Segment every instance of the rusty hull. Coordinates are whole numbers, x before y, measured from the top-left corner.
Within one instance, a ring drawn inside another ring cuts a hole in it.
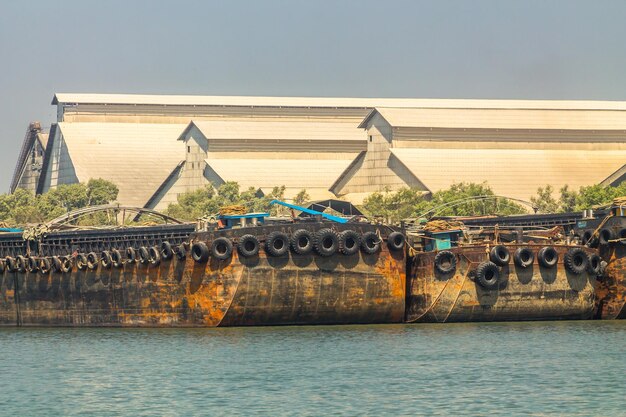
[[[383,243],[383,249],[375,255],[356,254],[348,257],[339,253],[326,258],[315,255],[297,255],[291,252],[283,257],[268,257],[262,249],[256,258],[239,259],[235,250],[231,259],[222,262],[212,258],[206,263],[197,263],[188,255],[182,262],[175,257],[156,266],[125,262],[122,268],[105,269],[100,263],[96,271],[79,271],[74,263],[69,273],[5,272],[0,275],[0,326],[107,326],[168,327],[179,326],[200,327],[258,325],[359,323],[385,323],[402,322],[405,310],[406,262],[403,252],[391,254]],[[229,236],[227,232],[213,234],[208,232],[193,237],[208,243],[217,236]],[[247,231],[240,229],[239,235]]]
[[[597,318],[604,319],[626,319],[626,245],[619,242],[617,242],[599,247],[601,256],[608,264],[600,281],[598,281],[596,289],[598,300]]]
[[[593,316],[595,296],[594,287],[595,278],[591,277],[585,272],[579,275],[575,275],[566,270],[563,264],[564,255],[572,246],[554,246],[559,255],[559,262],[555,268],[547,269],[539,265],[536,258],[542,245],[526,245],[507,244],[511,257],[510,263],[501,268],[501,284],[496,290],[486,290],[473,280],[473,273],[481,262],[488,260],[488,246],[484,245],[457,247],[450,250],[457,255],[457,268],[453,274],[445,275],[435,272],[434,263],[436,252],[420,253],[412,258],[409,277],[406,322],[466,322],[532,320],[587,319]],[[535,255],[535,263],[526,269],[517,268],[512,259],[513,252],[520,246],[530,247]]]

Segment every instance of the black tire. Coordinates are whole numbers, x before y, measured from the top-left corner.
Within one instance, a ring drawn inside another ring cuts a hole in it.
[[[390,233],[387,237],[387,242],[388,248],[392,251],[398,251],[403,249],[405,244],[405,238],[403,234],[399,232],[396,232],[398,231]]]
[[[60,256],[61,266],[61,272],[64,273],[70,272],[72,269],[72,260],[70,256],[62,256],[61,258]]]
[[[186,259],[187,253],[186,255],[187,249],[184,244],[181,244],[175,247],[175,252],[176,256],[179,261],[183,261]]]
[[[486,261],[479,265],[476,271],[476,282],[482,287],[488,290],[492,290],[497,288],[500,283],[500,271],[497,265],[490,261]]]
[[[272,256],[277,257],[282,256],[288,253],[289,249],[289,240],[288,236],[284,233],[279,231],[274,231],[267,236],[265,243],[265,251]]]
[[[130,247],[129,246],[126,250],[126,262],[131,264],[136,262],[137,260],[137,253],[134,248]]]
[[[534,255],[533,251],[529,248],[525,247],[520,247],[515,251],[514,256],[514,262],[518,267],[523,268],[528,268],[533,264],[534,260]]]
[[[616,239],[616,236],[614,230],[610,228],[604,228],[600,230],[599,235],[599,244],[602,245],[608,245],[611,241]]]
[[[76,262],[77,268],[82,271],[86,270],[87,268],[87,256],[83,253],[81,253],[77,255]]]
[[[100,255],[102,267],[106,269],[110,269],[112,266],[112,259],[111,254],[110,252],[105,250],[101,252],[101,257]]]
[[[317,253],[322,256],[327,257],[332,255],[337,252],[339,245],[339,238],[337,233],[330,229],[326,228],[320,230],[315,234],[314,241],[314,247]]]
[[[60,273],[62,272],[62,264],[60,258],[57,256],[52,256],[51,262],[52,266],[52,268],[55,272]]]
[[[150,257],[148,249],[144,246],[141,246],[138,251],[138,255],[139,260],[143,265],[147,265],[150,261]]]
[[[39,265],[37,257],[29,256],[26,259],[26,268],[28,272],[35,272],[39,269]]]
[[[15,259],[10,256],[8,256],[5,258],[6,268],[8,272],[15,272],[17,271],[17,267]]]
[[[587,229],[583,234],[581,241],[582,244],[591,248],[596,247],[598,244],[598,237],[593,234],[594,230],[592,229]]]
[[[161,260],[161,256],[159,248],[156,246],[151,246],[149,249],[149,261],[152,266],[157,266],[160,264]]]
[[[198,263],[206,263],[208,260],[210,255],[209,250],[205,242],[195,242],[191,248],[191,254],[194,261]]]
[[[360,235],[355,231],[351,230],[347,230],[342,232],[339,236],[339,248],[341,252],[345,255],[352,255],[356,254],[359,250],[361,242],[360,241]]]
[[[381,247],[381,241],[378,235],[375,232],[371,231],[364,234],[361,239],[361,248],[364,253],[369,254],[373,254],[379,251]]]
[[[444,274],[450,274],[456,271],[457,261],[455,254],[452,251],[444,250],[437,253],[434,260],[434,266],[437,272]]]
[[[122,256],[119,250],[115,249],[114,249],[112,250],[111,251],[111,257],[112,263],[114,267],[119,269],[123,267],[124,263]]]
[[[291,247],[294,252],[301,255],[305,255],[310,253],[313,249],[313,237],[311,233],[307,230],[303,229],[299,229],[294,232],[291,238]]]
[[[570,272],[577,275],[582,274],[587,269],[588,265],[588,259],[587,255],[583,249],[579,248],[572,248],[565,254],[564,259],[564,264],[566,269]]]
[[[559,259],[558,253],[553,247],[549,246],[547,247],[543,247],[538,253],[538,260],[539,264],[545,268],[552,268],[556,266],[558,262],[558,257]]]
[[[43,257],[39,259],[39,271],[42,275],[46,275],[50,273],[51,269],[51,263],[49,258],[48,258]]]
[[[618,237],[620,240],[619,244],[626,245],[626,228],[623,228],[619,230],[617,238]]]
[[[597,254],[593,253],[595,254],[588,254],[587,271],[588,273],[595,276],[599,275],[601,272],[601,267],[602,261],[601,257]]]
[[[499,266],[504,266],[510,263],[510,254],[508,248],[503,245],[495,245],[491,250],[489,255],[490,261]]]
[[[165,241],[161,243],[161,256],[163,260],[168,260],[172,259],[173,255],[174,255],[173,250],[170,243],[167,241]]]
[[[237,248],[240,255],[245,258],[252,257],[258,255],[260,248],[260,244],[258,239],[255,235],[247,234],[240,238],[238,244]]]
[[[211,248],[211,255],[215,258],[219,260],[226,260],[231,257],[233,250],[233,244],[231,240],[225,237],[219,237],[212,241]]]
[[[26,271],[27,266],[26,263],[26,259],[24,256],[20,255],[19,254],[16,258],[16,263],[17,271],[21,273],[25,273]]]
[[[86,255],[87,262],[87,266],[89,270],[95,270],[98,268],[98,264],[99,264],[98,258],[95,252],[91,252]]]

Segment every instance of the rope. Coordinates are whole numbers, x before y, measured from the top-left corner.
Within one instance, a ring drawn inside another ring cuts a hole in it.
[[[626,205],[626,196],[622,196],[624,197],[619,197],[614,199],[612,204],[615,206],[621,206],[619,207]]]
[[[38,240],[45,235],[51,231],[48,226],[44,224],[40,224],[28,229],[25,229],[22,234],[22,238],[27,241],[30,240]]]
[[[431,311],[438,302],[443,293],[446,291],[447,287],[452,279],[448,279],[450,280],[447,280],[443,288],[436,297],[428,308],[420,315],[415,319],[414,318],[413,322],[416,322],[422,318]]]
[[[441,220],[433,220],[428,222],[424,225],[423,230],[431,232],[435,232],[451,230],[462,229],[464,226],[463,222],[450,220],[451,221]]]
[[[469,267],[466,273],[463,277],[463,279],[459,286],[459,291],[458,289],[457,295],[448,312],[444,321],[446,323],[448,319],[453,310],[456,305],[461,293],[463,289],[469,273]]]
[[[243,205],[228,205],[230,206],[225,206],[221,207],[218,211],[219,215],[242,215],[247,213],[247,208]]]
[[[594,231],[591,236],[590,240],[597,235],[598,235],[600,230],[613,215],[611,215],[613,214],[606,216],[596,229]]]

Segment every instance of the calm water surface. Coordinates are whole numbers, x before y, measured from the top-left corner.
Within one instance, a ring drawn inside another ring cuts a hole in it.
[[[290,415],[568,415],[626,416],[626,321],[607,322],[558,322],[538,323],[291,327],[212,329],[0,329],[0,416],[95,416]]]

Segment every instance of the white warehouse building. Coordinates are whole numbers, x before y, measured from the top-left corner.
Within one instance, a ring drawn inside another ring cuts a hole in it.
[[[265,193],[276,186],[286,185],[286,199],[305,188],[312,199],[341,198],[359,204],[371,192],[412,186],[427,194],[446,188],[454,182],[488,182],[497,194],[527,200],[543,185],[579,187],[598,183],[617,184],[626,176],[626,102],[393,99],[133,95],[111,94],[57,94],[52,101],[57,107],[57,119],[44,141],[45,133],[30,129],[17,162],[11,190],[20,187],[42,193],[61,184],[85,182],[92,178],[103,178],[118,184],[120,203],[163,210],[182,193],[210,184],[219,185],[227,181],[237,181],[243,189],[254,187]],[[38,165],[29,161],[43,151]]]

